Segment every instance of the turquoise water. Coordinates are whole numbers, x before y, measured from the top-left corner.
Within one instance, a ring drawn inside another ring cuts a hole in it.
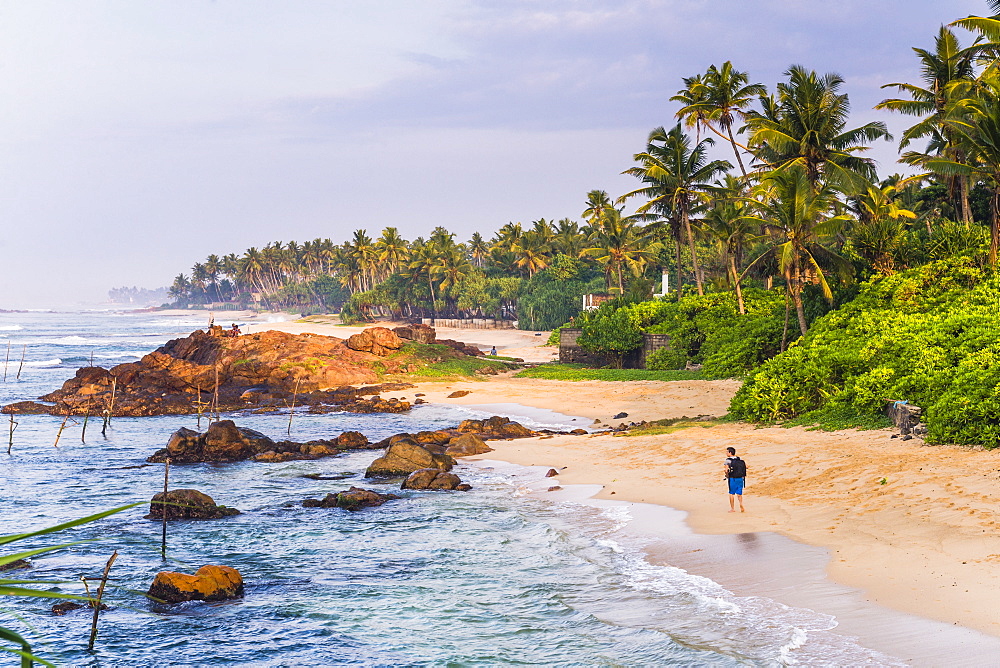
[[[55,618],[43,601],[4,602],[0,622],[34,639],[37,651],[56,664],[91,666],[234,665],[681,665],[886,664],[891,660],[826,631],[835,625],[830,617],[764,600],[736,597],[709,580],[643,561],[642,542],[624,535],[629,509],[547,500],[523,492],[539,472],[507,465],[462,464],[456,471],[475,488],[469,493],[398,491],[396,485],[363,480],[360,476],[377,453],[368,451],[327,459],[271,465],[248,462],[171,467],[171,488],[196,488],[244,513],[224,520],[169,524],[168,560],[159,558],[160,524],[142,519],[144,506],[71,533],[74,540],[97,539],[35,560],[30,577],[68,581],[57,589],[81,594],[80,576],[97,576],[113,549],[119,553],[95,652],[85,651],[91,617],[83,611]],[[163,466],[142,464],[180,426],[196,427],[194,416],[115,419],[105,439],[93,421],[83,444],[80,424],[71,424],[53,448],[61,417],[21,416],[11,457],[0,453],[0,534],[37,528],[150,497],[162,488]],[[12,341],[7,383],[0,383],[0,402],[30,399],[56,387],[93,356],[96,365],[126,362],[203,324],[202,317],[172,318],[148,313],[0,313],[0,356]],[[396,432],[451,426],[477,412],[457,407],[427,405],[404,415],[300,414],[293,423],[292,439],[309,440],[356,428],[375,440]],[[191,572],[208,563],[231,565],[243,573],[247,595],[239,601],[157,606],[140,596],[160,569]],[[352,484],[403,494],[403,499],[357,513],[301,506],[301,500],[348,488]],[[283,438],[287,416],[232,414],[238,424]],[[13,380],[24,343],[29,346],[20,381]],[[345,474],[344,480],[311,480],[307,473]]]

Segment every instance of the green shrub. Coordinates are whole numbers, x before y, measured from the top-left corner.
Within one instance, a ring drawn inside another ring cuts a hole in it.
[[[875,420],[890,400],[906,400],[925,409],[929,442],[976,444],[995,448],[1000,430],[1000,337],[995,327],[1000,299],[1000,277],[978,267],[971,258],[952,258],[865,283],[856,299],[816,321],[807,336],[753,372],[732,400],[731,412],[740,418],[755,421],[786,420],[818,411],[831,411],[858,415],[860,420]]]
[[[677,370],[685,368],[687,362],[687,358],[683,351],[675,350],[668,348],[660,348],[649,355],[646,359],[646,368],[649,370]]]

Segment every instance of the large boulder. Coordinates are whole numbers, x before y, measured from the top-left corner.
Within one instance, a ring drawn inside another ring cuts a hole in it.
[[[204,435],[190,429],[182,428],[172,434],[165,449],[159,450],[146,460],[152,462],[162,462],[169,458],[174,463],[222,462],[241,461],[275,448],[275,444],[270,438],[252,429],[237,427],[232,420],[224,420],[210,424]]]
[[[390,494],[382,494],[369,490],[352,486],[348,491],[328,494],[323,500],[311,499],[303,500],[303,507],[313,507],[340,508],[352,511],[356,511],[363,508],[380,506],[390,500],[398,499],[398,495]]]
[[[238,509],[217,505],[210,496],[194,489],[177,489],[168,491],[165,497],[163,492],[156,493],[151,500],[149,514],[144,518],[162,520],[165,511],[167,520],[188,519],[202,520],[207,519],[215,519],[240,514]]]
[[[386,356],[403,347],[403,341],[396,333],[384,327],[365,328],[362,332],[350,336],[345,345],[352,350],[370,353],[382,357]]]
[[[508,418],[499,416],[493,416],[485,420],[465,420],[458,426],[457,431],[463,433],[474,433],[485,439],[523,438],[535,436],[539,434]]]
[[[434,327],[422,324],[414,324],[394,328],[392,331],[402,339],[414,341],[424,344],[433,344],[436,339],[436,331]]]
[[[445,454],[454,457],[459,457],[477,455],[487,453],[493,450],[477,435],[469,433],[451,439],[445,450]]]
[[[157,574],[147,593],[150,598],[171,603],[196,600],[213,601],[225,600],[242,597],[244,593],[244,586],[242,576],[236,569],[227,566],[207,565],[198,569],[195,575],[164,571]]]
[[[391,477],[407,475],[419,469],[432,468],[449,472],[454,465],[454,459],[447,455],[434,453],[418,444],[411,441],[403,440],[390,445],[385,454],[371,463],[366,472],[366,477]]]
[[[471,489],[470,485],[462,483],[461,479],[456,474],[432,468],[416,470],[408,476],[401,485],[401,489],[425,490],[430,489],[452,490],[467,491]]]

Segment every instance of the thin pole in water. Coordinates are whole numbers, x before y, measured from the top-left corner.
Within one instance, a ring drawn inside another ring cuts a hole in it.
[[[69,409],[67,407],[67,411],[58,431],[54,444],[54,447],[58,447],[58,443],[61,437],[62,432],[65,428],[66,424],[69,419],[70,415]]]
[[[219,413],[218,400],[219,379],[218,372],[218,361],[216,361],[214,366],[215,380],[214,394],[213,399],[215,418],[216,421],[219,421],[220,417]]]
[[[166,561],[167,522],[167,503],[168,485],[170,462],[170,458],[165,459],[164,479],[163,496],[161,505],[162,523],[161,558]]]
[[[3,378],[3,382],[6,382],[8,368],[9,360],[9,355],[11,346],[11,342],[9,340],[8,342],[4,370]]]
[[[109,572],[118,555],[116,549],[107,562],[102,575],[96,598],[92,603],[94,610],[90,636],[88,646],[88,651],[92,651],[97,637],[97,628],[102,598],[108,577]]]
[[[294,411],[300,379],[297,379],[293,394],[292,402],[290,408],[289,414],[289,418],[287,430],[287,434],[290,435],[290,433]]]
[[[7,454],[10,455],[12,449],[14,432],[18,425],[18,422],[15,421],[13,411],[10,415],[10,425],[9,442],[8,447]]]
[[[81,433],[81,442],[85,444],[85,436],[91,410],[91,402],[92,401],[88,400],[87,407]]]
[[[26,349],[26,343],[23,348],[19,366],[16,376],[16,380],[19,380],[24,363],[25,359]]]

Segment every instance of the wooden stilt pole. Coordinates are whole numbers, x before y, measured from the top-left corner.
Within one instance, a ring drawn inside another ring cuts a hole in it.
[[[161,557],[164,561],[166,557],[167,525],[167,499],[170,461],[169,457],[165,461],[164,477],[163,496],[161,507],[162,521],[161,553]]]
[[[105,566],[97,593],[96,600],[92,602],[94,610],[88,647],[88,651],[92,651],[97,637],[97,628],[101,605],[101,601],[109,574],[111,568],[118,555],[117,549],[110,557]]]
[[[16,380],[19,380],[23,367],[25,359],[26,349],[26,343],[23,348],[19,366],[16,376]]]
[[[14,415],[12,412],[10,415],[10,421],[9,442],[8,447],[7,454],[10,455],[12,449],[14,432],[19,423],[14,420]]]

